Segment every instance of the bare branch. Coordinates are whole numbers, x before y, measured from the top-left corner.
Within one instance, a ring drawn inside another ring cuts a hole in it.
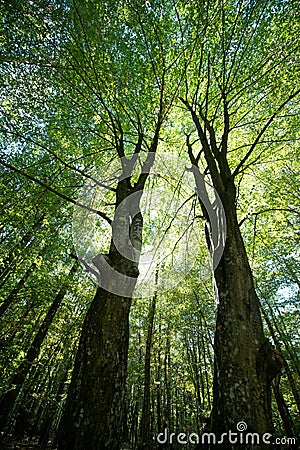
[[[248,214],[239,222],[239,226],[240,226],[247,220],[251,218],[249,217],[256,217],[262,214],[268,213],[269,212],[273,212],[277,211],[282,212],[287,212],[295,214],[300,216],[300,212],[297,210],[293,208],[268,208],[257,212],[255,212]]]
[[[224,127],[221,144],[221,152],[223,156],[226,156],[228,148],[228,139],[230,128],[230,120],[229,116],[228,107],[226,96],[227,95],[223,94],[223,113]]]
[[[213,181],[215,187],[219,193],[224,192],[224,186],[218,170],[216,162],[206,136],[203,129],[198,116],[195,111],[191,106],[189,102],[180,97],[181,102],[184,104],[190,113],[194,123],[203,149],[205,158],[208,165],[209,171]]]
[[[65,166],[67,168],[78,173],[84,177],[91,180],[96,184],[108,190],[115,192],[117,190],[116,189],[112,187],[100,182],[92,176],[87,174],[87,173],[82,170],[75,167],[71,164],[67,162],[56,153],[41,143],[27,136],[22,135],[21,133],[16,130],[15,132],[11,131],[6,131],[6,133],[14,135],[19,137],[20,139],[33,144],[39,147],[44,150],[48,153],[55,159]],[[28,165],[27,168],[29,167]]]

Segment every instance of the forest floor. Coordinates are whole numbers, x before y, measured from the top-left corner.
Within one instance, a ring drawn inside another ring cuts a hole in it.
[[[6,436],[5,439],[2,435],[0,438],[0,450],[38,450],[36,449],[45,450],[55,450],[50,440],[46,446],[45,445],[41,446],[38,441],[33,438],[28,438],[18,439],[12,436]],[[122,446],[122,450],[130,450],[133,448],[129,444],[125,444]]]
[[[0,450],[25,450],[23,449],[32,450],[40,449],[47,450],[54,450],[50,442],[45,446],[46,445],[41,446],[38,442],[38,441],[33,438],[29,438],[17,439],[16,437],[10,436],[6,436],[5,439],[2,435],[0,442]]]

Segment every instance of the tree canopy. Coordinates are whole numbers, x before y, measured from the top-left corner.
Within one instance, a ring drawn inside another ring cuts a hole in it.
[[[292,439],[299,437],[299,311],[299,144],[300,12],[297,0],[127,1],[62,0],[10,1],[0,2],[1,25],[0,56],[1,91],[0,148],[1,185],[0,330],[1,355],[0,422],[7,447],[26,438],[43,448],[67,445],[59,442],[71,412],[71,398],[80,383],[100,392],[104,391],[95,379],[109,380],[105,355],[111,355],[111,367],[120,372],[119,385],[106,387],[116,405],[111,414],[119,418],[116,440],[102,430],[104,448],[155,448],[157,435],[166,429],[175,433],[221,433],[244,420],[252,430]],[[125,295],[123,284],[116,292],[99,281],[106,260],[120,274],[135,280],[129,295]],[[72,448],[78,449],[88,438],[88,404],[76,416],[85,441],[75,440]],[[94,372],[80,378],[91,349]],[[261,407],[258,397],[268,399],[273,390],[269,411],[253,413]],[[94,328],[100,330],[90,342],[87,331]],[[123,253],[125,247],[134,253],[132,259]],[[119,335],[114,335],[113,326],[120,323]],[[234,412],[230,401],[241,404]],[[253,408],[247,406],[253,394]],[[122,392],[117,403],[115,392]]]

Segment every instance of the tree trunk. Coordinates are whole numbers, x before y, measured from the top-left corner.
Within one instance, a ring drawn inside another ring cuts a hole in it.
[[[128,177],[118,181],[116,196],[116,212],[113,224],[113,233],[109,255],[99,255],[92,260],[99,270],[104,287],[99,287],[87,313],[84,323],[65,409],[58,435],[58,448],[62,450],[81,450],[86,447],[91,450],[106,449],[114,450],[120,447],[122,436],[122,426],[124,419],[125,393],[125,387],[129,338],[129,316],[132,297],[138,275],[139,254],[141,249],[143,220],[139,208],[142,190],[134,197],[129,197],[133,190]],[[134,256],[130,259],[126,258],[129,242],[133,249]],[[114,293],[116,288],[119,292],[124,292],[124,296]]]
[[[276,356],[271,345],[264,335],[258,298],[254,288],[252,275],[238,223],[235,204],[235,188],[232,180],[227,186],[225,192],[220,194],[225,211],[227,223],[227,239],[223,255],[219,264],[214,273],[217,302],[216,326],[214,343],[215,359],[213,393],[213,405],[211,430],[218,436],[231,430],[237,432],[237,424],[245,421],[248,432],[255,432],[260,434],[272,432],[271,403],[271,381],[281,368],[281,363]],[[265,448],[261,440],[260,446],[255,447],[245,443],[234,445],[236,449]],[[218,448],[217,445],[210,448]]]
[[[280,357],[282,361],[285,372],[289,381],[290,386],[295,402],[300,415],[300,397],[298,389],[296,383],[295,378],[286,358],[284,357],[281,349],[281,345],[277,337],[274,329],[271,322],[266,313],[263,307],[261,307],[262,312],[273,340],[276,347],[276,350]]]
[[[99,287],[85,319],[76,359],[64,415],[59,434],[59,449],[70,450],[80,450],[87,448],[95,450],[105,448],[113,450],[119,448],[122,432],[124,398],[129,334],[129,315],[131,303],[131,298],[121,297],[107,292]]]
[[[53,424],[54,419],[57,413],[57,406],[61,401],[61,397],[64,393],[65,385],[68,375],[68,371],[66,371],[61,378],[56,391],[51,393],[55,399],[55,402],[51,403],[50,409],[48,404],[46,414],[44,413],[43,421],[41,427],[39,431],[39,439],[38,444],[40,445],[41,449],[45,449],[50,436],[50,431]],[[38,426],[38,423],[35,424]]]
[[[283,395],[280,389],[280,373],[279,376],[274,379],[272,385],[275,398],[280,416],[281,417],[284,428],[286,435],[286,437],[290,437],[295,438],[295,435],[293,431],[293,421]]]
[[[170,323],[168,325],[165,348],[164,366],[165,390],[164,418],[168,429],[172,430],[173,425],[172,416],[172,402],[171,385],[172,381],[171,376],[171,340]]]
[[[151,371],[151,362],[152,340],[154,321],[155,314],[157,293],[155,292],[149,308],[148,327],[146,345],[145,363],[144,370],[144,387],[143,402],[142,415],[140,427],[140,433],[141,445],[138,447],[141,449],[149,450],[153,444],[152,438],[150,434],[150,393]],[[156,274],[156,280],[158,275]]]
[[[0,318],[2,317],[13,301],[15,297],[24,285],[35,269],[36,267],[36,263],[32,263],[20,280],[18,282],[16,286],[15,286],[7,297],[1,305],[0,308]]]
[[[157,389],[156,408],[157,424],[157,428],[158,432],[162,432],[163,431],[162,426],[162,412],[161,399],[162,387],[161,366],[161,358],[162,336],[162,330],[161,323],[162,321],[161,316],[161,312],[159,315],[158,336],[158,342],[157,363],[157,370],[156,374],[157,382]]]
[[[87,448],[91,450],[107,449],[116,450],[120,448],[123,433],[122,426],[124,422],[125,400],[125,388],[129,339],[129,317],[132,297],[139,273],[138,268],[142,242],[143,218],[140,209],[140,201],[147,178],[154,161],[161,122],[159,118],[149,153],[136,183],[131,184],[131,178],[137,159],[137,153],[131,159],[121,158],[122,174],[118,181],[116,189],[116,203],[114,219],[112,223],[112,238],[108,255],[99,254],[92,261],[99,271],[101,282],[84,321],[65,409],[58,432],[58,450],[81,450]]]
[[[0,278],[4,277],[7,272],[9,271],[9,267],[18,254],[21,254],[23,250],[27,247],[31,240],[33,240],[36,232],[42,227],[45,216],[44,213],[33,225],[31,229],[23,236],[20,242],[16,245],[14,249],[10,251],[7,257],[6,257],[1,265],[0,272]]]
[[[189,111],[197,130],[208,169],[214,188],[220,199],[225,213],[227,233],[224,250],[219,262],[214,260],[218,255],[220,236],[214,236],[214,232],[221,233],[220,211],[216,210],[216,203],[212,204],[209,198],[204,181],[204,176],[199,173],[198,160],[201,154],[196,159],[187,135],[187,146],[202,211],[207,222],[206,233],[208,247],[212,255],[214,271],[214,281],[216,305],[216,326],[214,340],[214,363],[213,404],[210,431],[215,434],[215,439],[210,435],[210,449],[219,448],[221,443],[225,448],[246,449],[266,449],[271,447],[262,442],[262,434],[272,432],[271,395],[271,381],[281,369],[282,362],[264,335],[258,297],[255,291],[252,273],[237,219],[235,177],[238,172],[238,168],[232,175],[227,158],[228,135],[230,130],[226,96],[222,93],[224,108],[224,131],[220,148],[217,144],[215,131],[205,115],[200,111],[201,122],[198,115],[188,102],[183,100]],[[241,441],[239,431],[259,433],[259,445],[255,444],[257,438],[247,443]],[[238,436],[235,444],[230,443],[228,434],[230,430]],[[224,432],[223,442],[218,442]]]

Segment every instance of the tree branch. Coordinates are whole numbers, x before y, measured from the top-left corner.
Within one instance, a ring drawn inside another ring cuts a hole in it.
[[[248,219],[252,216],[253,216],[257,217],[258,215],[265,214],[265,213],[277,211],[282,212],[287,212],[296,214],[300,216],[300,212],[297,210],[293,208],[267,208],[267,209],[249,214],[246,215],[239,223],[239,227]]]
[[[218,193],[224,192],[224,186],[218,170],[217,165],[210,147],[206,136],[202,127],[199,119],[196,113],[189,103],[189,102],[180,97],[179,98],[186,107],[190,113],[192,117],[194,123],[203,149],[205,158],[208,165],[209,171],[213,181],[213,183]]]
[[[296,97],[300,92],[300,88],[293,93],[279,106],[275,112],[266,123],[261,130],[255,140],[251,146],[249,150],[237,166],[233,173],[233,177],[237,176],[240,171],[242,167],[249,158],[253,152],[260,140],[263,135],[269,127],[273,121],[278,115],[281,110],[287,105],[289,101]]]
[[[104,219],[111,225],[112,222],[110,218],[104,213],[100,211],[83,204],[75,200],[70,198],[64,194],[49,186],[45,183],[26,173],[22,170],[0,159],[0,164],[1,164],[8,169],[9,169],[23,176],[41,186],[45,188],[50,192],[54,193],[54,194],[70,203],[71,203],[91,212],[93,212]]]

